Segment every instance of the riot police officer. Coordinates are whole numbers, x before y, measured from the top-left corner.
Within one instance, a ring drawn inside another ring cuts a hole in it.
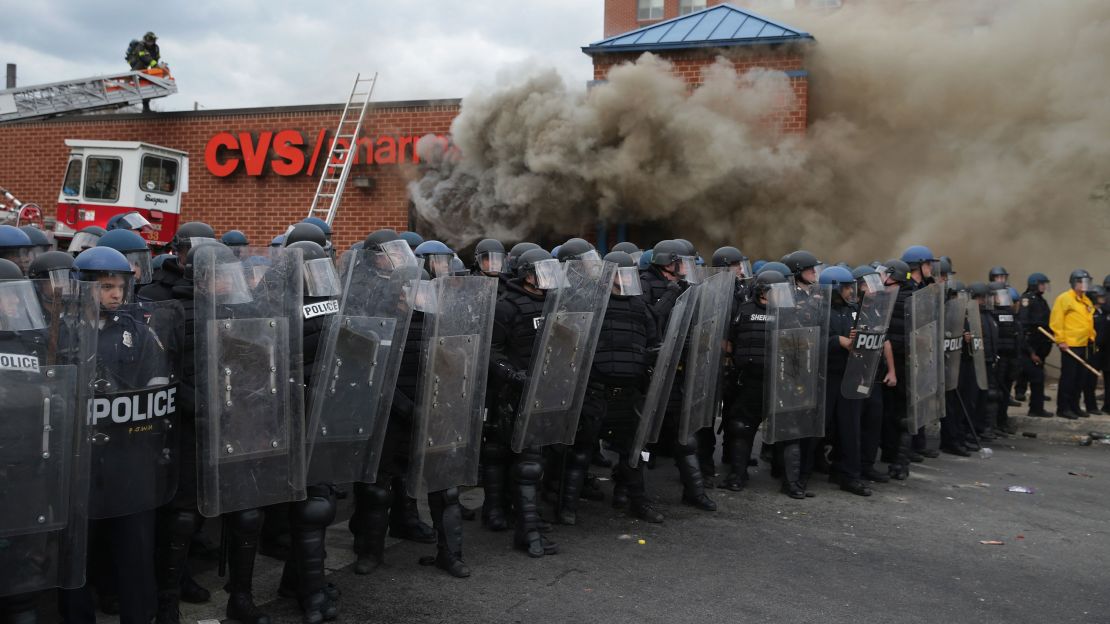
[[[905,480],[909,474],[911,436],[914,432],[909,431],[907,404],[908,396],[906,383],[909,379],[906,369],[907,349],[907,307],[914,288],[910,283],[910,267],[900,259],[890,259],[885,264],[890,281],[899,285],[888,334],[892,349],[895,375],[899,382],[895,387],[886,386],[883,390],[884,418],[882,436],[882,459],[889,463],[889,474],[894,479]]]
[[[32,242],[29,236],[23,231],[11,225],[0,225],[0,259],[5,259],[11,261],[25,271],[31,259]]]
[[[513,501],[516,517],[513,545],[533,557],[557,554],[557,546],[541,533],[541,521],[538,504],[538,492],[543,474],[541,449],[525,448],[519,455],[511,453],[509,444],[520,394],[527,385],[535,338],[541,322],[547,290],[558,286],[557,276],[561,271],[549,253],[541,249],[532,249],[520,255],[516,263],[517,277],[509,282],[496,307],[490,361],[491,390],[499,395],[496,414],[486,422],[481,453],[483,486],[486,497],[483,506],[483,523],[492,530],[504,530],[509,527],[505,514],[508,474],[511,465]]]
[[[413,251],[416,256],[422,263],[422,267],[433,277],[438,277],[450,275],[450,262],[455,256],[454,251],[441,241],[433,240],[425,240],[416,247]]]
[[[249,246],[249,241],[246,235],[242,231],[235,229],[228,231],[221,235],[220,242],[237,252],[241,248]]]
[[[473,271],[474,275],[482,275],[503,279],[505,264],[505,250],[503,244],[497,239],[484,239],[475,246]]]
[[[566,454],[560,484],[557,519],[561,524],[576,525],[578,502],[593,452],[600,436],[607,439],[620,458],[614,471],[614,479],[629,496],[629,509],[633,515],[648,522],[657,523],[663,520],[662,515],[651,507],[646,499],[642,462],[635,469],[628,466],[629,455],[641,449],[632,449],[637,420],[635,403],[646,381],[651,358],[649,352],[658,347],[659,337],[654,318],[640,298],[640,281],[635,263],[627,252],[614,251],[605,256],[604,260],[617,264],[617,272],[600,332],[574,445]]]
[[[983,349],[987,375],[987,390],[979,389],[973,403],[966,406],[968,411],[973,415],[973,423],[978,439],[989,441],[995,439],[994,430],[1002,393],[998,372],[998,355],[997,348],[999,337],[998,324],[993,310],[994,304],[993,285],[977,281],[969,286],[971,297],[979,303],[980,319],[982,330]]]
[[[689,286],[686,271],[693,269],[692,246],[673,240],[663,240],[653,247],[649,268],[640,271],[642,298],[654,315],[661,334],[666,330],[675,301]],[[664,450],[667,443],[671,443],[673,456],[683,486],[682,503],[707,511],[716,511],[718,505],[705,494],[706,483],[697,455],[698,439],[677,440],[679,412],[682,404],[682,367],[680,363],[672,388],[664,418],[663,429],[656,451]]]
[[[996,281],[988,285],[991,289],[991,296],[993,300],[992,313],[998,328],[998,341],[996,345],[998,360],[996,373],[1001,394],[999,398],[998,413],[995,419],[998,429],[1008,434],[1016,434],[1016,430],[1008,421],[1008,408],[1010,404],[1010,390],[1015,379],[1017,367],[1020,363],[1019,358],[1025,350],[1024,332],[1014,313],[1011,295],[1004,283]]]
[[[162,263],[161,268],[152,275],[151,283],[140,289],[139,297],[151,301],[161,301],[175,299],[173,289],[179,282],[186,281],[184,274],[184,261],[195,239],[215,239],[215,232],[207,223],[199,222],[187,222],[179,227],[172,240],[170,246],[174,253],[174,257],[166,258]]]
[[[138,289],[152,281],[152,275],[151,256],[147,241],[141,236],[132,230],[120,228],[108,232],[97,241],[96,247],[105,247],[113,249],[122,253],[132,267],[133,277],[130,281],[137,294]]]
[[[32,259],[40,254],[48,252],[53,249],[53,243],[46,233],[34,225],[24,225],[19,228],[27,235],[31,242],[31,246],[30,250]]]
[[[1024,333],[1024,348],[1020,360],[1024,378],[1016,386],[1017,400],[1025,400],[1025,385],[1029,387],[1029,416],[1046,417],[1052,416],[1044,409],[1045,395],[1045,360],[1051,352],[1053,342],[1041,332],[1038,328],[1048,329],[1051,309],[1044,295],[1049,292],[1050,281],[1044,273],[1035,272],[1028,277],[1026,290],[1021,297],[1017,319]]]
[[[884,421],[883,388],[897,386],[897,379],[893,357],[893,352],[889,338],[884,336],[882,356],[879,361],[869,396],[863,400],[860,413],[860,475],[865,480],[874,483],[886,483],[890,481],[890,474],[876,469],[874,465],[879,453]],[[868,265],[862,265],[853,269],[852,274],[857,281],[857,289],[862,292],[866,285],[866,276],[878,275],[884,288],[896,283],[888,270],[882,273]],[[858,316],[860,306],[858,302],[854,308],[858,325],[860,320]]]

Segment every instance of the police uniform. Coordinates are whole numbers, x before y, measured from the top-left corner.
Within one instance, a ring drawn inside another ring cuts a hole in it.
[[[991,312],[998,327],[998,341],[996,346],[998,361],[995,373],[1001,394],[998,398],[996,421],[999,428],[1011,433],[1015,432],[1008,422],[1008,411],[1011,388],[1015,380],[1017,368],[1020,364],[1019,358],[1026,352],[1023,330],[1011,306],[1007,306],[1002,309],[993,308]]]
[[[909,454],[912,432],[908,430],[907,391],[909,380],[906,369],[907,346],[906,341],[906,332],[907,308],[914,289],[912,282],[899,284],[887,337],[891,343],[896,376],[899,381],[895,387],[882,386],[884,415],[882,431],[882,459],[890,464],[890,475],[896,478],[905,479],[909,472]]]
[[[864,400],[844,398],[841,388],[850,352],[840,342],[841,337],[847,338],[854,327],[856,314],[854,308],[835,292],[830,307],[826,391],[826,436],[834,442],[833,462],[831,475],[843,485],[861,482],[861,417]]]
[[[1028,289],[1021,298],[1017,319],[1024,333],[1024,346],[1020,360],[1025,382],[1029,387],[1029,414],[1036,416],[1048,415],[1044,409],[1045,395],[1045,376],[1044,361],[1052,351],[1053,342],[1037,328],[1048,329],[1051,310],[1049,304],[1038,290]],[[1033,354],[1040,358],[1040,364],[1033,361]],[[1018,388],[1019,394],[1023,394],[1022,389],[1023,384],[1019,384]]]

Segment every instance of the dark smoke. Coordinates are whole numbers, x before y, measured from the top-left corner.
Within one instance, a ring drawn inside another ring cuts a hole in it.
[[[812,32],[818,40],[806,53],[810,73],[810,128],[804,138],[767,132],[761,123],[793,95],[785,74],[764,70],[737,75],[725,58],[707,70],[705,85],[690,95],[664,62],[650,55],[611,71],[608,82],[585,93],[569,90],[553,70],[532,75],[507,88],[467,98],[452,130],[455,152],[429,139],[418,147],[426,163],[412,189],[418,213],[457,246],[487,235],[516,240],[543,232],[565,232],[596,220],[663,223],[706,250],[725,243],[738,244],[753,257],[776,257],[798,246],[813,250],[827,260],[857,262],[896,255],[908,244],[923,243],[953,257],[965,281],[982,279],[988,265],[1005,263],[1018,283],[1028,271],[1042,270],[1061,283],[1072,267],[1084,266],[1099,276],[1110,269],[1110,71],[1110,3],[1100,0],[1071,0],[1067,2],[964,0],[910,2],[849,0],[841,10],[825,13],[792,12],[773,16]]]

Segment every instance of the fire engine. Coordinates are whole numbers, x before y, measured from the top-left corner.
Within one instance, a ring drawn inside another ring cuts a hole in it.
[[[88,226],[106,227],[108,220],[116,215],[138,212],[154,226],[141,234],[154,246],[164,246],[169,244],[177,228],[181,210],[182,194],[188,191],[188,154],[182,151],[140,142],[66,139],[65,143],[70,149],[68,162],[58,199],[54,232],[58,239],[71,239],[75,233]]]

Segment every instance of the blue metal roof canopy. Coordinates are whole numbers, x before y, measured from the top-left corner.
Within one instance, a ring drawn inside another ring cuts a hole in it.
[[[697,48],[711,48],[782,43],[786,42],[813,40],[813,35],[728,4],[721,4],[602,40],[581,49],[588,55],[629,52],[643,52]]]

